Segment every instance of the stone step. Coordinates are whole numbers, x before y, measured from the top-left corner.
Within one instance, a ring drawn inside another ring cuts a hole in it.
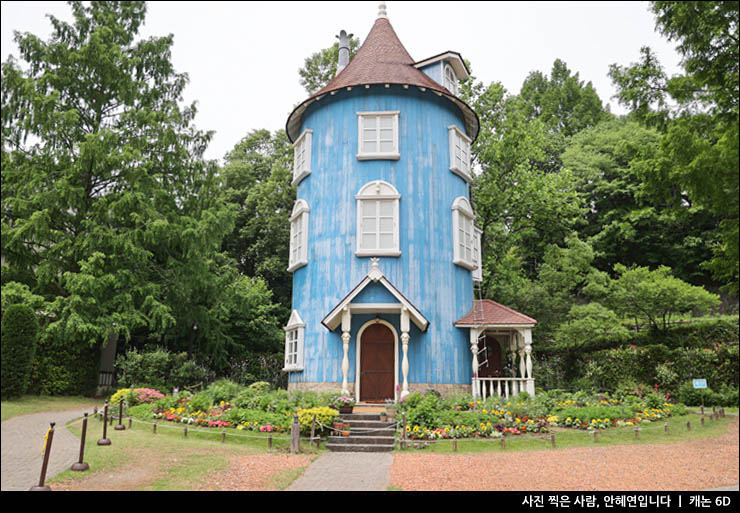
[[[333,443],[329,443],[325,446],[332,452],[393,452],[393,445],[365,444]]]
[[[393,435],[388,436],[366,435],[352,433],[349,437],[337,436],[328,436],[328,444],[338,445],[339,444],[362,445],[388,445],[393,446],[395,439]]]
[[[375,413],[354,413],[350,414],[340,414],[339,418],[344,420],[348,422],[357,421],[380,421],[381,419],[379,414]]]
[[[341,419],[340,422],[350,425],[352,429],[356,428],[375,429],[394,429],[396,425],[395,423],[367,420],[355,420]]]

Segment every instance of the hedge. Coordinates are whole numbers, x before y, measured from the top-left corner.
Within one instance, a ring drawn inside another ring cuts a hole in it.
[[[1,336],[2,340],[1,344],[2,356],[1,364],[2,398],[20,397],[27,392],[31,374],[33,360],[36,349],[39,327],[38,320],[33,310],[26,305],[16,304],[8,307],[2,317]]]

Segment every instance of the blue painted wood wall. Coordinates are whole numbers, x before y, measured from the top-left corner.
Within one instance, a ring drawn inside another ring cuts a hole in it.
[[[320,322],[366,275],[370,267],[370,257],[356,257],[356,195],[363,185],[378,179],[391,183],[400,192],[400,257],[381,257],[378,266],[389,280],[431,322],[425,334],[412,324],[409,347],[409,383],[470,384],[472,375],[468,331],[452,325],[472,308],[474,294],[471,272],[453,264],[452,203],[457,196],[469,197],[469,184],[449,170],[449,125],[455,125],[464,131],[465,127],[460,110],[448,100],[429,91],[423,92],[416,87],[380,86],[342,91],[312,104],[305,113],[301,130],[313,129],[310,174],[298,184],[297,197],[309,203],[308,265],[294,271],[292,307],[298,311],[306,324],[304,339],[304,371],[290,373],[290,382],[341,382],[342,343],[340,329],[331,332]],[[358,111],[399,111],[399,160],[358,161]],[[376,315],[353,315],[349,357],[350,363],[349,382],[355,381],[355,342],[358,328]],[[357,302],[392,302],[380,285],[371,285]],[[377,315],[394,325],[400,336],[399,315]],[[402,381],[399,353],[398,382]]]

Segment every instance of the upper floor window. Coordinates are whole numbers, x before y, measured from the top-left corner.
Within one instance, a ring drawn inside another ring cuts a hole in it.
[[[308,215],[310,208],[305,200],[300,199],[296,201],[290,220],[291,224],[290,243],[289,266],[287,270],[291,272],[308,263]]]
[[[450,170],[460,176],[465,180],[470,182],[472,178],[470,161],[471,139],[464,134],[460,129],[453,125],[448,127],[449,131],[450,159]]]
[[[457,78],[453,69],[451,65],[445,63],[444,70],[443,84],[453,95],[458,96],[458,85]]]
[[[294,164],[292,185],[296,185],[311,172],[310,166],[311,158],[312,130],[305,130],[294,144]]]
[[[303,370],[304,354],[303,348],[304,342],[305,324],[296,310],[293,311],[287,325],[284,329],[285,333],[285,348],[284,371],[296,371]]]
[[[454,200],[452,207],[453,213],[453,240],[454,250],[453,263],[461,266],[473,271],[478,267],[480,259],[480,250],[476,243],[477,236],[476,229],[474,225],[474,213],[467,199],[463,197],[459,197]]]
[[[381,112],[358,112],[358,151],[357,158],[361,160],[378,159],[392,159],[396,160],[400,158],[399,150],[398,123],[399,111],[385,111]]]
[[[400,194],[391,184],[378,180],[365,185],[356,196],[357,202],[357,256],[400,256],[399,227],[399,204]]]

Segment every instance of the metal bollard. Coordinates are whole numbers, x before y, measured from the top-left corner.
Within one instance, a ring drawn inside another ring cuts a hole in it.
[[[38,485],[31,488],[30,487],[30,491],[51,491],[51,488],[47,485],[45,485],[45,479],[48,466],[49,456],[50,455],[53,438],[54,430],[55,423],[53,421],[50,425],[50,430],[49,430],[44,451],[44,455],[40,477]]]
[[[84,471],[89,469],[89,464],[83,461],[84,457],[84,452],[86,436],[87,425],[88,417],[88,413],[84,413],[82,428],[79,459],[77,463],[75,463],[71,466],[71,470],[76,471]]]
[[[115,427],[114,429],[118,431],[126,429],[122,422],[123,404],[123,400],[122,398],[119,402],[119,410],[118,423]]]
[[[103,437],[97,441],[97,445],[102,446],[107,446],[111,445],[111,441],[107,437],[108,415],[108,405],[107,400],[104,407],[103,420]]]

